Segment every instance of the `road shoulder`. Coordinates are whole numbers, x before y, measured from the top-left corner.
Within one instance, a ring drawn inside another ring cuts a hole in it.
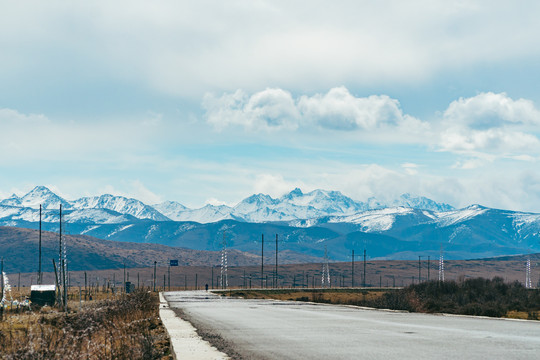
[[[190,360],[225,360],[231,359],[224,353],[219,351],[198,335],[195,328],[188,322],[179,318],[172,309],[169,308],[169,305],[162,293],[159,293],[160,303],[159,314],[165,328],[171,340],[171,346],[175,359]]]

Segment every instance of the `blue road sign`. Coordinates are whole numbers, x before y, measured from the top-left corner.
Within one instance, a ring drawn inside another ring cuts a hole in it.
[[[178,260],[170,260],[170,266],[178,266]]]

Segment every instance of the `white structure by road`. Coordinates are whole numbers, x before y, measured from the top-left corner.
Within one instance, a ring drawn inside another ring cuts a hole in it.
[[[258,359],[410,359],[540,359],[540,322],[456,316],[447,316],[364,309],[353,307],[282,301],[230,299],[200,291],[164,293],[172,308],[180,308],[195,326],[205,333],[217,336],[224,349],[236,352],[233,358]]]

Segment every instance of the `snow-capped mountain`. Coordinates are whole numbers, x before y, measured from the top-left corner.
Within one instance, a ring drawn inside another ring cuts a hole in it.
[[[130,215],[140,219],[148,219],[158,221],[166,221],[170,219],[152,207],[143,203],[139,200],[127,198],[122,196],[115,196],[108,194],[91,197],[83,197],[71,203],[73,208],[81,210],[84,209],[106,209],[114,211],[121,214]]]
[[[121,219],[121,215],[132,216],[137,219],[159,221],[191,221],[203,223],[210,223],[229,219],[248,222],[259,222],[282,221],[313,219],[330,216],[345,216],[357,214],[366,210],[400,206],[437,211],[446,211],[452,209],[450,205],[437,203],[424,197],[416,197],[406,194],[386,205],[375,199],[369,199],[367,203],[356,201],[337,191],[316,190],[306,193],[297,188],[279,198],[273,198],[269,195],[261,194],[252,195],[241,201],[235,207],[207,205],[198,209],[190,209],[177,202],[169,201],[151,206],[135,199],[107,194],[98,196],[85,197],[70,201],[62,198],[44,186],[37,186],[33,190],[21,197],[14,195],[0,202],[0,213],[5,213],[12,218],[24,219],[28,221],[36,215],[32,212],[27,212],[26,208],[37,209],[41,203],[44,210],[57,210],[62,203],[64,211],[74,209],[80,212],[85,210],[96,209],[108,210],[113,212],[90,212],[86,215],[73,218],[73,222],[83,218],[90,220],[94,214],[96,223],[115,223]],[[110,213],[111,219],[105,219]],[[18,211],[22,213],[17,216]]]
[[[60,204],[66,209],[71,208],[71,204],[67,201],[44,186],[37,186],[21,198],[14,194],[10,197],[0,202],[0,205],[7,205],[21,207],[37,208],[41,205],[43,209],[58,209]]]
[[[165,202],[157,204],[152,205],[152,207],[168,218],[174,221],[181,221],[181,214],[188,210],[188,208],[178,202],[174,201],[165,201]]]
[[[397,199],[392,202],[392,206],[398,206],[419,209],[435,211],[449,211],[454,209],[451,205],[443,203],[438,203],[432,200],[422,196],[416,197],[407,193],[402,195]]]
[[[327,215],[339,214],[342,215],[356,213],[367,209],[366,205],[360,202],[355,201],[338,191],[315,190],[305,194],[298,188],[297,188],[280,198],[280,203],[287,203],[292,205],[313,208]]]
[[[225,205],[219,205],[217,206],[209,204],[199,209],[188,209],[176,217],[177,221],[190,221],[202,223],[211,223],[224,220],[238,220],[243,221],[243,219],[237,217],[232,213],[233,209]]]
[[[61,198],[45,187],[37,187],[24,196],[12,196],[0,202],[0,226],[11,226],[37,228],[39,219],[39,205],[43,204],[42,219],[44,230],[58,231],[59,216],[58,205],[63,204],[63,220],[70,234],[84,234],[110,240],[123,241],[150,242],[203,250],[216,250],[220,246],[225,228],[230,246],[243,251],[257,251],[260,247],[256,240],[261,233],[280,234],[288,249],[315,256],[322,256],[323,244],[328,246],[332,258],[342,260],[350,250],[368,247],[372,257],[397,258],[409,258],[413,256],[437,256],[442,244],[449,256],[457,259],[516,254],[540,250],[540,214],[491,209],[478,205],[472,205],[459,210],[426,198],[405,194],[397,199],[385,202],[372,198],[365,202],[356,201],[336,191],[316,190],[305,194],[298,188],[277,199],[265,194],[252,195],[232,207],[207,205],[199,209],[190,209],[176,202],[167,202],[151,206],[134,199],[110,195],[86,197],[71,201]]]

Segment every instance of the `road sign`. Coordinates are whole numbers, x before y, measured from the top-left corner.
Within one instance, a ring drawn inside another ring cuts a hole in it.
[[[170,260],[170,266],[178,266],[178,260]]]

